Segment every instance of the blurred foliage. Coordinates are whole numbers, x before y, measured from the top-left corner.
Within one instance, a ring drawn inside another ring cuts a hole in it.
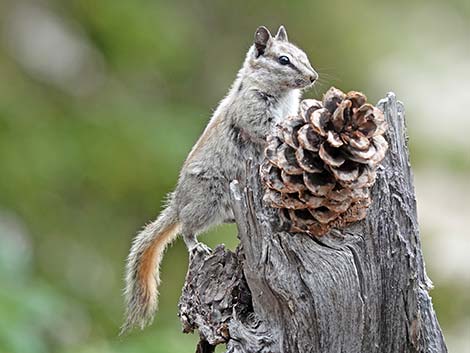
[[[193,1],[123,1],[103,0],[43,1],[5,1],[0,4],[0,28],[4,39],[0,47],[0,274],[0,352],[11,353],[74,352],[184,352],[193,351],[196,337],[180,334],[176,306],[186,270],[187,254],[180,241],[169,250],[163,264],[160,309],[155,324],[144,332],[117,338],[123,308],[121,294],[124,261],[132,238],[138,229],[158,213],[165,195],[174,187],[181,164],[206,123],[211,111],[232,82],[258,25],[265,24],[273,30],[281,23],[286,25],[291,39],[305,49],[323,79],[309,95],[317,96],[332,84],[344,90],[368,88],[368,67],[400,49],[404,35],[397,26],[403,12],[419,12],[422,6],[431,6],[432,1],[406,1],[386,2],[363,0],[353,2],[327,1],[256,2],[245,0],[227,2],[203,0]],[[55,47],[52,52],[42,52],[40,44],[48,41],[26,25],[35,16],[57,20],[57,25],[73,35],[88,61],[76,70],[77,58],[68,59],[70,72],[61,69],[65,59],[54,66],[33,69],[21,58],[37,43],[40,51],[32,53],[47,58],[63,55],[63,47]],[[413,162],[418,166],[429,163],[429,151],[441,151],[432,155],[449,168],[466,173],[470,170],[468,156],[463,152],[435,148],[418,139],[412,141]],[[456,294],[452,284],[435,290],[435,305],[445,329],[470,312],[459,312],[460,307],[470,307],[466,294]],[[224,242],[233,248],[236,244],[234,226],[223,226],[202,238],[211,245]],[[469,1],[451,0],[446,6],[470,19]],[[366,92],[373,102],[386,92]],[[30,31],[23,34],[21,25]]]

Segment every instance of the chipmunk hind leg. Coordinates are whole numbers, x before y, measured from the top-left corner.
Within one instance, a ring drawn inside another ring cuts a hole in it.
[[[181,211],[179,215],[181,222],[181,233],[190,254],[197,252],[210,252],[210,249],[205,245],[197,240],[197,236],[209,229],[220,224],[224,223],[224,220],[230,217],[225,210],[225,208],[221,202],[222,199],[215,199],[203,204],[198,202],[192,203],[188,203]]]
[[[207,251],[208,248],[197,240],[198,235],[212,227],[223,223],[225,219],[232,217],[231,210],[228,204],[229,198],[228,181],[215,170],[210,169],[203,169],[197,173],[186,173],[182,175],[175,193],[175,201],[177,205],[178,213],[178,218],[181,223],[181,233],[190,253],[195,252]]]
[[[182,228],[181,233],[185,243],[191,256],[193,256],[197,253],[209,253],[212,251],[206,245],[198,241],[197,236],[212,227],[223,223],[224,218],[217,206],[211,209],[199,208],[191,208],[190,203],[180,215],[182,222]]]

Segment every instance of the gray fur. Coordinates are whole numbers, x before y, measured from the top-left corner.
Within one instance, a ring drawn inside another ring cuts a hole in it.
[[[318,76],[310,64],[306,54],[287,40],[287,33],[282,25],[274,39],[265,27],[259,27],[255,33],[254,43],[249,50],[243,65],[226,97],[219,104],[204,132],[189,154],[180,173],[178,184],[170,199],[168,206],[155,221],[146,227],[135,239],[128,260],[126,282],[127,320],[122,330],[126,330],[135,325],[143,327],[152,320],[157,304],[157,289],[151,299],[142,295],[144,289],[136,280],[142,254],[163,231],[172,225],[177,223],[190,252],[205,250],[203,246],[195,240],[198,234],[233,217],[229,201],[229,183],[242,175],[247,157],[258,161],[263,154],[265,138],[276,122],[285,117],[297,113],[301,90],[311,86]],[[277,61],[280,55],[288,56],[292,65],[282,65]],[[157,286],[159,282],[158,265],[154,275]]]

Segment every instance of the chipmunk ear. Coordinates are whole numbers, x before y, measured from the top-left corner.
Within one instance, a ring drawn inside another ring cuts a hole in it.
[[[288,41],[287,31],[283,25],[282,24],[279,28],[277,33],[275,39],[281,41]]]
[[[261,27],[258,27],[255,33],[254,40],[255,47],[257,52],[256,57],[263,55],[272,38],[271,34],[268,29],[264,26],[259,26]]]

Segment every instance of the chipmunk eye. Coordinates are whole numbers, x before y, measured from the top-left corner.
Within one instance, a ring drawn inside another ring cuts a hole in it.
[[[290,63],[290,61],[288,57],[283,55],[278,58],[278,62],[282,65],[286,65]]]

